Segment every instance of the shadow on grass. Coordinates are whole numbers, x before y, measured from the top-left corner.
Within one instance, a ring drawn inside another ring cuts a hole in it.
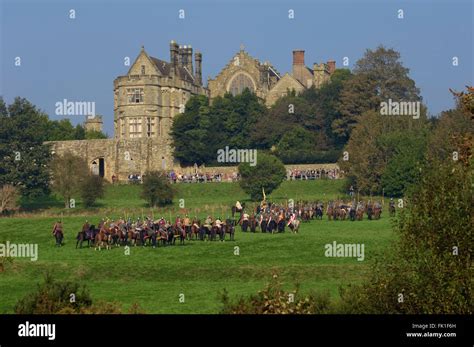
[[[47,195],[49,196],[44,196],[32,198],[28,198],[22,197],[19,202],[22,210],[30,212],[43,209],[58,208],[64,208],[64,201],[56,196],[54,195]]]

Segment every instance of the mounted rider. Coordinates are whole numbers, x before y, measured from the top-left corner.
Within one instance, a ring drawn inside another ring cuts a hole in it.
[[[52,231],[52,235],[55,236],[56,236],[57,231],[58,232],[62,233],[63,232],[63,228],[61,220],[58,220],[54,225]]]
[[[86,220],[82,227],[82,232],[86,233],[87,232],[90,230],[90,223],[89,225],[88,220]]]
[[[62,244],[62,240],[64,236],[62,223],[61,220],[58,220],[54,225],[52,231],[52,235],[55,237],[56,241],[56,246],[60,247]]]

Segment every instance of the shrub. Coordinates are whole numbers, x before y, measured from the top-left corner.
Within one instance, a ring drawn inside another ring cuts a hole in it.
[[[87,288],[75,282],[65,281],[63,282],[54,280],[52,276],[47,274],[43,283],[38,285],[36,292],[28,294],[23,298],[19,300],[15,306],[14,311],[17,314],[118,314],[123,313],[121,305],[115,302],[98,301],[94,304]],[[145,313],[138,304],[134,303],[126,313],[134,314]],[[74,299],[71,303],[71,294],[74,294]]]
[[[47,274],[43,283],[38,285],[36,292],[30,293],[16,303],[14,310],[16,314],[51,314],[63,312],[71,312],[78,313],[83,307],[87,307],[92,304],[92,300],[88,291],[85,286],[82,286],[77,283],[68,281],[64,282],[55,281],[51,275]],[[71,294],[75,294],[74,302],[71,302]]]
[[[255,295],[248,297],[241,297],[235,302],[231,301],[226,290],[222,294],[221,300],[224,306],[221,313],[228,314],[316,314],[329,313],[331,308],[329,293],[319,294],[310,294],[306,296],[300,295],[298,285],[294,291],[286,291],[282,289],[282,284],[278,279],[278,275],[274,274],[269,284]]]
[[[171,204],[175,193],[173,188],[168,179],[165,172],[159,171],[152,171],[146,173],[143,178],[142,191],[141,197],[148,202],[151,207],[160,206]]]
[[[104,196],[104,181],[102,177],[95,175],[89,174],[83,181],[80,188],[81,192],[81,196],[85,207],[89,207],[93,206],[96,200]]]
[[[342,291],[342,310],[347,313],[393,313],[416,314],[472,314],[474,310],[472,280],[474,273],[471,255],[473,242],[472,231],[473,200],[472,195],[472,172],[467,161],[432,162],[423,167],[419,185],[412,187],[396,226],[400,240],[394,245],[392,255],[379,259],[373,267],[369,281],[361,287],[354,287]]]
[[[3,185],[0,189],[0,214],[2,214],[17,210],[18,208],[18,204],[19,194],[17,188],[16,188],[12,185],[6,184],[8,185]]]

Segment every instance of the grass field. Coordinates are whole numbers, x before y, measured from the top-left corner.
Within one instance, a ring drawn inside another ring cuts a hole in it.
[[[268,282],[273,272],[277,271],[286,288],[291,289],[299,282],[302,293],[313,290],[328,291],[333,299],[337,300],[339,286],[364,281],[369,266],[375,254],[384,251],[395,237],[385,210],[380,220],[355,222],[345,221],[330,222],[325,219],[302,224],[299,234],[257,234],[242,233],[238,227],[235,241],[217,242],[191,241],[182,246],[152,248],[132,247],[130,255],[125,255],[123,247],[110,250],[75,249],[75,236],[86,218],[94,224],[106,214],[112,218],[125,214],[137,216],[143,213],[152,214],[139,197],[140,186],[109,186],[105,198],[99,202],[98,209],[86,213],[78,203],[76,210],[63,212],[61,201],[50,200],[48,208],[21,217],[0,219],[0,242],[35,243],[39,244],[39,257],[35,263],[27,259],[15,258],[0,275],[0,313],[11,313],[17,300],[35,289],[36,283],[41,282],[44,274],[48,271],[58,279],[79,281],[87,285],[94,300],[116,301],[122,303],[125,310],[133,303],[139,303],[147,313],[217,313],[221,310],[220,294],[225,287],[231,297],[254,294]],[[179,185],[173,212],[166,210],[153,210],[156,219],[160,214],[184,212],[178,209],[179,199],[184,199],[187,212],[202,216],[212,210],[214,215],[225,213],[237,199],[245,202],[245,195],[236,184],[226,183]],[[325,200],[339,196],[343,181],[304,181],[300,182],[286,182],[268,198],[272,201],[287,199]],[[354,258],[329,258],[324,255],[324,245],[334,241],[341,243],[363,243],[365,247],[365,261],[358,261]],[[52,225],[62,212],[65,231],[65,247],[55,249],[51,231]],[[179,303],[179,294],[185,294],[185,303]],[[239,246],[239,255],[234,255],[234,246]]]

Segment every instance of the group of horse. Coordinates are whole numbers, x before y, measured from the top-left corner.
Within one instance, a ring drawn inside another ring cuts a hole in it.
[[[263,233],[284,233],[287,226],[292,233],[297,233],[301,222],[308,222],[315,219],[322,220],[324,215],[327,214],[328,221],[344,220],[361,221],[366,213],[368,220],[376,220],[381,218],[382,206],[379,201],[357,202],[353,201],[348,203],[341,200],[336,201],[328,201],[326,209],[323,202],[319,201],[314,202],[302,201],[295,204],[280,205],[268,202],[249,209],[237,202],[231,209],[232,216],[222,221],[218,218],[214,219],[210,216],[202,221],[195,216],[192,220],[187,215],[183,218],[177,217],[173,223],[164,219],[154,220],[147,217],[132,222],[131,218],[114,220],[102,219],[96,227],[86,222],[76,236],[76,248],[82,248],[84,243],[99,250],[122,246],[149,246],[153,247],[174,245],[178,239],[180,244],[184,244],[186,240],[217,241],[215,240],[225,241],[228,234],[230,241],[234,240],[236,226],[240,225],[242,232],[254,232],[258,230]],[[56,238],[56,244],[61,246],[63,237],[62,226],[58,221],[53,229],[53,234]],[[389,208],[390,217],[395,214],[395,207],[391,200]]]
[[[235,230],[235,220],[228,219],[222,222],[218,218],[214,221],[209,218],[202,224],[200,220],[195,217],[192,221],[188,218],[180,219],[179,216],[173,224],[163,218],[154,221],[148,217],[143,220],[137,219],[136,223],[129,220],[120,219],[116,221],[102,220],[97,227],[86,222],[78,233],[76,239],[76,248],[82,248],[85,241],[89,247],[93,247],[97,250],[101,250],[102,248],[109,249],[115,246],[149,246],[153,247],[174,245],[178,239],[180,244],[184,244],[186,240],[203,240],[214,241],[218,239],[225,242],[226,235],[229,235],[230,240],[234,240]]]
[[[346,202],[340,200],[336,201],[328,201],[326,209],[323,202],[319,201],[313,202],[304,201],[284,206],[270,203],[263,207],[257,206],[248,218],[244,219],[244,221],[248,219],[248,226],[242,223],[242,230],[245,231],[249,228],[253,231],[261,224],[263,225],[262,232],[275,230],[284,231],[285,222],[289,222],[292,218],[292,223],[287,224],[293,232],[292,226],[296,226],[296,221],[307,222],[311,220],[322,220],[325,213],[329,221],[344,220],[359,221],[363,220],[365,213],[368,220],[377,220],[381,218],[382,211],[382,207],[381,203],[377,201],[359,202]],[[389,208],[390,217],[395,215],[395,206],[391,200]],[[233,213],[239,211],[237,208],[233,208]]]
[[[377,220],[381,218],[382,210],[382,205],[379,201],[374,202],[370,201],[366,203],[362,201],[356,204],[355,202],[350,203],[346,203],[342,201],[329,201],[326,212],[328,220],[341,220],[362,221],[365,213],[367,216],[368,220]],[[394,216],[395,210],[394,206],[391,202],[389,212],[390,212],[390,216]]]

